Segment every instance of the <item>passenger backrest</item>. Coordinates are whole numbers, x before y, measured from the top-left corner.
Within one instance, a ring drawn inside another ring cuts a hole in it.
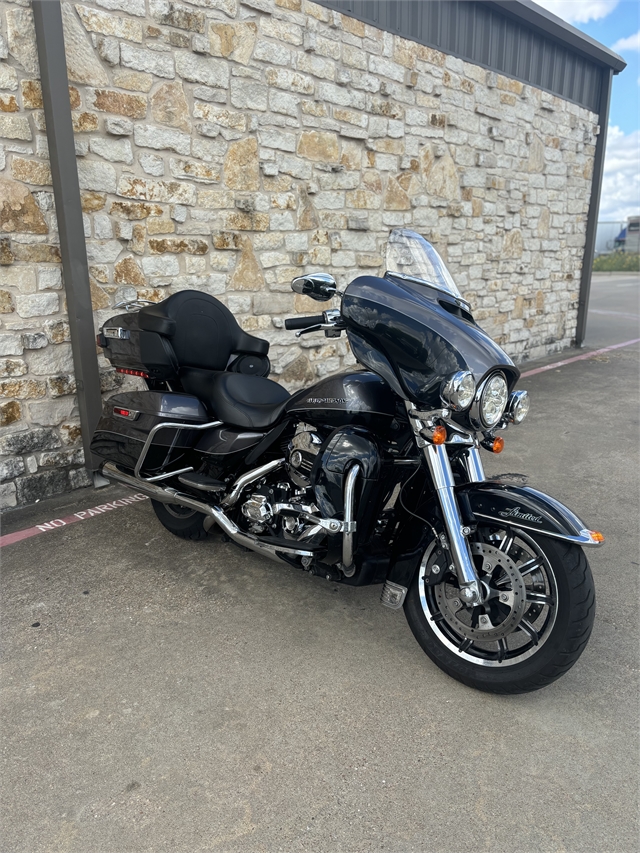
[[[268,342],[247,334],[241,328],[228,308],[215,298],[205,293],[190,290],[177,293],[160,303],[143,308],[138,313],[140,328],[158,333],[169,338],[180,366],[220,371],[226,368],[230,355],[234,353],[247,353],[266,356],[269,349]]]

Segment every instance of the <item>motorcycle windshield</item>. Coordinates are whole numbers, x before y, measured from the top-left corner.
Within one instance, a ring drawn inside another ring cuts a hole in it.
[[[396,229],[391,232],[386,249],[386,264],[387,274],[409,279],[415,282],[420,282],[449,293],[459,299],[463,299],[452,277],[438,253],[430,243],[417,233],[407,229]]]

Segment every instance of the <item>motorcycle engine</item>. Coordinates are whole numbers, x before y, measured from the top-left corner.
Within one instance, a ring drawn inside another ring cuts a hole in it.
[[[264,533],[270,530],[277,535],[295,539],[301,536],[321,534],[323,532],[313,524],[300,518],[300,511],[311,514],[318,513],[318,508],[314,502],[310,479],[313,465],[323,443],[322,439],[310,425],[300,424],[294,436],[289,443],[286,454],[286,468],[290,482],[262,482],[241,506],[241,512],[253,533]],[[292,506],[298,507],[298,511],[293,511]]]
[[[310,484],[310,477],[314,462],[322,444],[322,438],[309,426],[304,424],[299,426],[298,430],[289,444],[289,451],[287,463],[287,469],[292,482],[300,488],[308,488]]]
[[[300,513],[316,514],[319,508],[314,504],[309,490],[305,489],[296,490],[287,482],[279,482],[272,485],[265,483],[256,490],[241,506],[241,512],[248,524],[249,531],[255,534],[265,533],[271,528],[272,533],[283,537],[296,539],[307,531],[316,530],[315,525],[302,519]]]

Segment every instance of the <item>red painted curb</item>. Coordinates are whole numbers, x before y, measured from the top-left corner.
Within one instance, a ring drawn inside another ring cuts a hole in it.
[[[79,511],[64,518],[56,518],[35,526],[8,534],[0,537],[0,547],[12,544],[39,534],[49,532],[79,521],[83,521],[102,514],[108,511],[121,508],[140,501],[149,500],[146,495],[138,493],[87,509]]]

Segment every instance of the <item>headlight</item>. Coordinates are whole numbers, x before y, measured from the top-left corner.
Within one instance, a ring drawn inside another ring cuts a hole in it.
[[[484,384],[480,396],[478,407],[478,411],[482,424],[486,427],[494,427],[500,420],[504,412],[507,403],[508,395],[508,388],[507,383],[504,377],[500,372],[491,376]]]
[[[527,391],[515,391],[510,395],[507,410],[507,417],[516,425],[521,423],[528,414],[530,406],[530,399]]]
[[[458,371],[444,381],[441,390],[441,397],[444,403],[452,409],[459,412],[467,409],[471,404],[475,395],[476,389],[475,381],[472,373],[467,371]]]

